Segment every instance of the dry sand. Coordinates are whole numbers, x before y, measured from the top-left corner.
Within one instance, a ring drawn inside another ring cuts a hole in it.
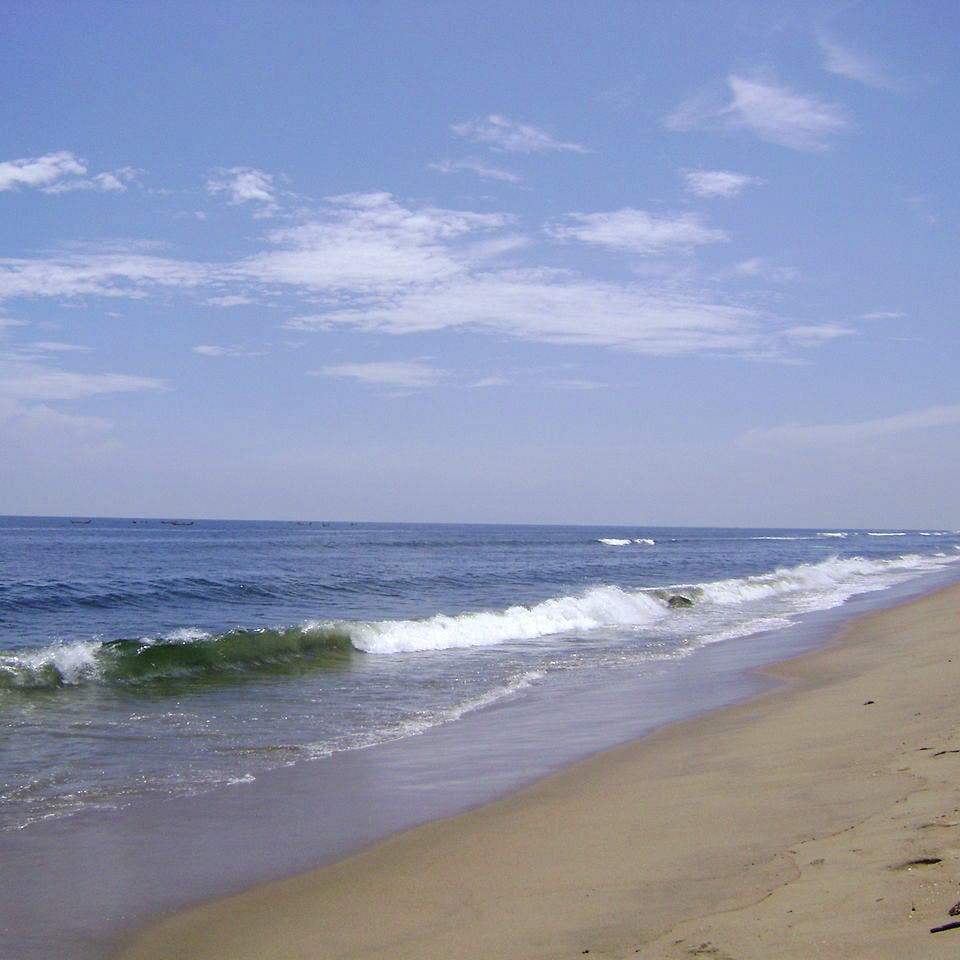
[[[344,862],[175,915],[144,932],[122,955],[123,960],[509,960],[637,958],[736,960],[783,958],[923,958],[960,957],[960,929],[931,934],[929,928],[958,919],[948,915],[960,894],[960,588],[955,585],[900,606],[854,620],[825,649],[766,669],[784,683],[744,703],[665,728],[641,741],[603,753],[502,801],[400,834]]]

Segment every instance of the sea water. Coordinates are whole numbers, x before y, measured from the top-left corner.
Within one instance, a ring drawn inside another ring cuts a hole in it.
[[[66,849],[73,834],[154,837],[137,826],[144,811],[157,823],[171,810],[216,818],[255,786],[297,782],[311,804],[284,819],[324,822],[330,851],[349,850],[359,814],[369,819],[397,782],[416,792],[418,740],[447,766],[439,793],[463,792],[465,803],[517,783],[514,767],[529,765],[529,754],[512,755],[507,742],[528,737],[546,769],[709,703],[710,681],[745,637],[763,636],[765,659],[776,659],[777,636],[849,601],[956,576],[960,534],[946,530],[779,530],[246,522],[60,518],[1,518],[0,525],[0,847],[21,867],[51,845]],[[462,740],[477,739],[484,716],[500,730],[493,762],[459,754]],[[71,868],[80,870],[93,842],[85,841]],[[40,867],[34,871],[37,889],[52,890]],[[198,866],[196,895],[208,892]],[[363,767],[363,791],[349,780]],[[361,811],[335,810],[359,798]],[[259,863],[270,856],[251,839]],[[281,874],[287,862],[280,853],[273,872]]]

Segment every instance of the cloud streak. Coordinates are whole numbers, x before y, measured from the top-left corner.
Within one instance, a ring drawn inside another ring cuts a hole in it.
[[[588,149],[579,143],[560,141],[544,130],[534,126],[515,122],[501,115],[491,114],[486,117],[455,125],[451,128],[455,134],[501,151],[523,153],[561,152],[588,153]]]
[[[665,120],[667,128],[678,131],[711,130],[746,130],[764,141],[799,151],[820,152],[829,148],[830,139],[848,126],[848,120],[838,107],[815,98],[799,94],[786,87],[761,78],[730,74],[726,81],[726,95],[720,96],[711,90],[683,104]]]
[[[459,161],[443,161],[429,164],[428,168],[444,174],[472,173],[483,179],[512,183],[516,184],[522,182],[523,177],[513,172],[493,167],[474,158],[470,158]]]
[[[492,271],[460,276],[443,283],[429,284],[371,305],[360,305],[292,319],[288,325],[297,330],[328,330],[340,327],[397,335],[457,329],[497,334],[542,343],[604,347],[658,356],[713,353],[772,358],[811,340],[813,327],[804,327],[800,336],[791,335],[789,327],[751,307],[642,283],[621,283],[590,280],[565,271],[541,270]]]
[[[308,375],[351,379],[364,383],[398,388],[421,389],[435,386],[443,380],[444,373],[421,360],[407,361],[352,362],[328,365],[314,371],[310,371]]]
[[[824,69],[828,72],[874,88],[898,92],[906,88],[906,83],[889,75],[869,58],[850,49],[831,37],[821,33],[818,39],[819,45],[824,58]]]
[[[705,227],[696,214],[682,214],[674,216],[656,216],[641,210],[627,207],[616,211],[587,214],[572,214],[547,226],[546,231],[552,239],[563,241],[575,240],[580,242],[643,254],[658,254],[671,249],[725,241],[729,238],[724,231]]]
[[[744,434],[739,441],[742,445],[752,447],[787,446],[836,446],[858,443],[901,433],[908,433],[960,424],[960,404],[933,407],[887,417],[848,423],[815,425],[788,425],[767,429],[757,429]]]
[[[730,198],[736,196],[749,186],[761,184],[761,180],[755,177],[728,171],[691,170],[684,172],[685,187],[688,193],[704,198]]]

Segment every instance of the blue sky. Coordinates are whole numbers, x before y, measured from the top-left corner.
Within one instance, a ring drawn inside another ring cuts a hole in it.
[[[7,3],[0,24],[0,513],[375,520],[908,527],[960,527],[960,400],[956,330],[960,7],[941,2],[398,3]]]

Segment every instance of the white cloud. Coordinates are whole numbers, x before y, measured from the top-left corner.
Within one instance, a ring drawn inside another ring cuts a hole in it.
[[[61,151],[34,158],[27,158],[0,162],[0,191],[10,190],[20,186],[41,187],[72,175],[83,176],[87,171],[85,164],[70,151]]]
[[[198,345],[192,348],[192,352],[202,356],[215,357],[256,357],[266,355],[261,351],[252,351],[240,346],[206,345]]]
[[[485,377],[471,384],[472,388],[489,388],[509,385],[512,382],[507,378],[495,376]]]
[[[806,347],[817,346],[821,344],[838,338],[856,335],[857,331],[853,328],[842,324],[823,323],[819,324],[800,325],[789,327],[784,330],[784,336],[797,345]]]
[[[61,436],[78,437],[87,441],[100,439],[112,429],[112,422],[104,418],[81,416],[63,412],[42,404],[23,406],[0,397],[0,434],[5,444],[42,441],[48,449],[60,450],[57,440]]]
[[[580,391],[589,391],[606,388],[606,384],[600,382],[583,379],[568,378],[550,382],[548,385],[556,389]]]
[[[87,164],[70,151],[60,151],[39,157],[0,162],[0,192],[21,187],[34,187],[49,195],[81,190],[105,192],[125,192],[129,184],[135,182],[138,172],[132,166],[88,176]]]
[[[849,124],[839,107],[794,92],[788,88],[762,79],[732,75],[727,78],[727,95],[721,98],[711,90],[681,105],[665,122],[668,128],[680,131],[704,129],[746,129],[761,139],[782,146],[803,151],[821,151],[828,148],[830,138]]]
[[[672,216],[656,216],[639,209],[625,208],[616,211],[587,214],[570,214],[565,222],[556,221],[545,228],[548,235],[557,240],[571,240],[644,254],[657,254],[673,248],[726,241],[728,237],[724,231],[705,227],[696,214],[683,214]]]
[[[85,374],[59,369],[11,355],[0,356],[0,397],[20,403],[76,400],[104,394],[159,389],[164,387],[164,382],[155,378],[113,373]]]
[[[822,445],[837,446],[871,440],[886,436],[960,424],[960,404],[952,404],[881,418],[849,423],[816,425],[789,425],[768,429],[753,430],[743,435],[739,441],[743,446],[764,447],[775,445]]]
[[[238,205],[251,202],[262,204],[261,212],[272,214],[278,209],[276,192],[272,175],[258,169],[247,167],[220,168],[207,180],[207,190],[212,195],[226,194],[231,205]]]
[[[828,35],[822,34],[818,38],[820,48],[824,56],[824,69],[828,72],[839,75],[871,87],[894,91],[906,89],[906,83],[887,74],[871,60],[863,55],[855,52]]]
[[[258,282],[277,283],[335,295],[399,294],[409,287],[448,278],[463,270],[467,264],[492,253],[483,247],[458,246],[459,241],[509,223],[511,218],[498,214],[479,214],[431,207],[407,208],[386,193],[374,193],[332,198],[327,209],[315,218],[299,225],[273,231],[268,238],[277,249],[257,255],[236,266],[236,273]]]
[[[425,388],[435,386],[442,380],[444,372],[419,360],[413,361],[391,361],[343,363],[325,366],[315,371],[309,371],[310,375],[354,379],[365,383],[404,388]]]
[[[706,198],[719,197],[727,198],[737,196],[745,187],[762,183],[760,179],[748,175],[725,171],[690,170],[684,172],[685,186],[687,191],[697,196]]]
[[[83,190],[105,192],[125,192],[128,188],[128,184],[136,182],[138,171],[131,167],[124,167],[111,172],[104,172],[88,178],[59,180],[42,188],[43,193],[54,194]]]
[[[725,353],[756,356],[775,354],[790,346],[790,339],[777,329],[776,322],[752,308],[715,301],[701,296],[639,284],[592,281],[556,270],[496,271],[458,277],[446,283],[427,284],[372,305],[361,305],[293,319],[288,326],[297,329],[330,329],[341,326],[396,335],[446,329],[478,330],[539,342],[607,347],[654,355]]]
[[[794,267],[780,265],[765,258],[755,257],[736,263],[731,271],[735,277],[752,278],[757,278],[778,283],[790,282],[798,279],[801,275],[799,270]]]
[[[21,297],[151,297],[176,293],[196,295],[198,301],[223,306],[285,294],[303,310],[286,324],[290,329],[319,330],[347,327],[397,334],[463,328],[546,343],[591,345],[651,354],[719,353],[757,358],[781,358],[795,349],[833,338],[838,333],[830,325],[801,327],[760,311],[755,305],[694,287],[694,279],[677,273],[625,282],[594,280],[563,271],[535,268],[520,270],[497,266],[499,260],[531,241],[508,232],[511,216],[403,204],[387,193],[337,196],[303,222],[268,232],[268,248],[243,260],[219,264],[186,262],[147,253],[141,244],[109,245],[28,260],[0,260],[0,300]],[[545,228],[549,237],[649,255],[727,239],[725,232],[707,227],[693,214],[662,216],[629,208],[605,213],[572,215]],[[200,343],[197,354],[209,356],[251,355],[239,347]],[[760,276],[759,265],[743,272]]]
[[[858,319],[865,320],[903,319],[907,316],[905,313],[893,311],[872,311],[860,315]]]
[[[251,297],[243,295],[224,295],[222,296],[209,297],[204,301],[207,305],[225,308],[248,305],[254,302]]]
[[[473,173],[483,179],[494,180],[513,183],[522,183],[522,177],[515,173],[490,166],[475,158],[469,158],[461,161],[442,161],[429,164],[428,168],[446,174],[455,174],[463,172]]]
[[[547,152],[565,152],[588,153],[587,148],[577,143],[559,141],[547,132],[536,127],[512,121],[500,115],[492,114],[484,118],[455,125],[451,129],[458,135],[503,151],[524,153]]]
[[[92,349],[86,346],[61,342],[43,341],[40,341],[29,344],[28,349],[34,352],[45,353],[52,352],[56,353],[63,352],[88,352]]]
[[[14,298],[96,296],[140,298],[159,287],[187,289],[197,287],[214,279],[210,269],[204,265],[184,262],[139,253],[134,248],[128,252],[113,250],[105,252],[95,250],[51,255],[47,258],[25,259],[0,258],[0,301]]]
[[[62,444],[78,440],[89,455],[106,450],[102,442],[112,427],[112,421],[103,418],[78,415],[49,405],[53,403],[76,401],[111,394],[164,389],[165,382],[156,378],[114,373],[79,373],[58,368],[30,352],[0,352],[0,442],[7,447],[44,453],[63,451]],[[52,343],[32,345],[53,352],[74,349],[72,345]]]

